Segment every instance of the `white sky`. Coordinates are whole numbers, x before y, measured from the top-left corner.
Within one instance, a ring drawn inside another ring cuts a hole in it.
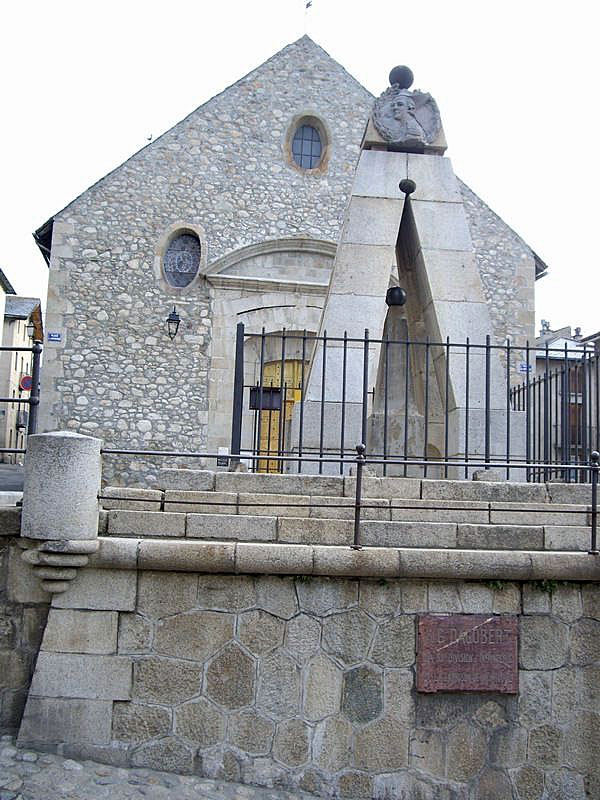
[[[86,0],[17,0],[3,5],[0,59],[2,124],[0,130],[1,221],[0,264],[18,292],[45,297],[47,269],[30,233],[101,177],[146,144],[151,133],[155,138],[198,106],[306,32],[375,95],[386,89],[389,69],[399,63],[409,64],[415,74],[415,87],[431,92],[439,104],[455,171],[535,249],[551,270],[537,285],[537,318],[547,318],[554,329],[569,324],[582,327],[584,334],[600,330],[600,282],[596,244],[600,182],[597,18],[591,0],[558,3],[554,0],[431,0],[427,2],[315,0],[307,13],[304,0],[168,0]]]

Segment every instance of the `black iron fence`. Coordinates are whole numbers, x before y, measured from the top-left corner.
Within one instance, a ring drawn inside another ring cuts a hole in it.
[[[553,348],[547,345],[536,350],[536,370],[511,391],[512,409],[525,413],[527,420],[527,460],[546,464],[543,469],[533,469],[534,480],[540,477],[545,480],[556,478],[569,482],[578,480],[580,473],[572,468],[588,463],[592,452],[598,449],[600,430],[600,358],[595,348],[585,344],[575,350],[572,345],[565,344],[564,348]],[[572,469],[555,468],[559,464],[568,464]]]
[[[367,458],[365,454],[366,448],[363,443],[355,446],[355,456],[346,455],[342,457],[322,457],[314,455],[304,455],[299,458],[305,464],[341,464],[343,468],[351,466],[356,478],[354,482],[353,525],[353,540],[351,548],[357,550],[362,549],[361,536],[362,513],[367,509],[380,507],[370,503],[369,499],[363,501],[362,490],[365,467],[381,465],[381,459]],[[592,451],[589,464],[576,466],[562,465],[564,469],[568,468],[578,473],[589,476],[590,485],[590,504],[589,508],[590,540],[589,554],[596,556],[600,554],[598,548],[598,485],[600,474],[600,452]],[[223,458],[223,454],[169,450],[142,450],[111,448],[102,448],[102,456],[116,456],[121,455],[157,458],[176,458],[184,456],[188,459],[213,460],[218,465]],[[261,506],[266,510],[283,506],[298,508],[298,513],[307,511],[307,504],[297,505],[293,494],[287,504],[279,494],[276,501],[263,500],[244,502],[237,501],[234,506]],[[178,506],[190,505],[196,507],[203,504],[209,511],[211,506],[216,505],[221,508],[229,504],[220,497],[214,500],[197,498],[186,500],[179,496],[176,501]],[[528,514],[531,508],[529,503],[521,503],[514,507],[510,506],[502,510],[509,510],[513,513]],[[273,456],[272,459],[283,465],[291,460],[296,463],[299,456]],[[129,493],[126,501],[145,503],[149,502],[147,496],[137,498]],[[519,469],[531,472],[539,465],[533,464],[520,464]],[[228,459],[230,469],[235,469],[240,464],[234,455]],[[576,515],[581,512],[577,509],[566,510],[562,508],[556,513]],[[113,501],[118,498],[100,493],[97,499]],[[441,499],[436,506],[439,511],[450,507]],[[474,509],[467,503],[461,509],[468,515]],[[313,504],[317,507],[332,507],[321,505],[316,499]],[[455,512],[459,506],[455,502],[452,507]],[[164,511],[164,498],[161,502],[161,511]],[[484,466],[485,462],[480,462],[474,466]],[[496,466],[508,467],[507,463]]]
[[[367,329],[363,338],[316,336],[304,332],[246,333],[243,323],[237,326],[231,453],[246,460],[253,472],[303,471],[303,454],[319,456],[317,471],[322,473],[326,456],[338,456],[338,471],[343,472],[345,457],[353,455],[356,440],[365,442],[369,458],[380,462],[380,473],[432,477],[471,477],[476,462],[502,469],[503,477],[524,480],[514,470],[524,470],[527,481],[559,480],[567,482],[590,482],[589,465],[592,451],[599,449],[600,413],[599,381],[600,367],[597,351],[590,346],[555,348],[492,343],[489,335],[484,343],[398,339],[394,338],[371,339]],[[287,459],[297,454],[297,464]]]
[[[15,404],[19,407],[15,420],[15,430],[28,433],[27,435],[36,433],[37,429],[38,410],[40,399],[40,393],[39,389],[40,381],[42,346],[41,342],[35,340],[31,347],[0,346],[0,352],[21,353],[31,353],[31,375],[21,375],[18,387],[15,387],[13,396],[0,396],[0,404]],[[15,442],[15,447],[0,446],[0,453],[19,454],[24,453],[26,449],[17,447]]]

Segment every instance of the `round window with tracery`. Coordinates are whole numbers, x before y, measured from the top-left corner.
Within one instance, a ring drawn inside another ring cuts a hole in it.
[[[320,133],[314,126],[307,124],[303,124],[297,128],[292,141],[292,155],[295,162],[298,166],[304,169],[313,169],[317,167],[321,160],[323,148]]]
[[[194,233],[187,231],[175,236],[168,245],[163,260],[163,267],[165,278],[171,286],[180,288],[188,286],[195,278],[200,267],[201,251],[201,245],[199,239]]]

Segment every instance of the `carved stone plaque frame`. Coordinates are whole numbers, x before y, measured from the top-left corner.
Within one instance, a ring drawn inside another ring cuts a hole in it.
[[[518,620],[516,616],[502,615],[420,615],[418,619],[417,666],[417,691],[428,693],[441,691],[518,693]]]

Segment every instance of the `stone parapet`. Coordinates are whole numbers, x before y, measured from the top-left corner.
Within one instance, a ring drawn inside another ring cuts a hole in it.
[[[25,461],[24,494],[21,528],[21,535],[26,538],[47,541],[90,540],[96,538],[98,523],[98,496],[100,488],[101,464],[100,448],[102,444],[101,440],[67,431],[57,431],[52,433],[36,434],[28,437],[27,457]]]
[[[352,550],[349,546],[181,540],[99,537],[99,551],[90,557],[90,566],[95,570],[121,570],[150,569],[158,571],[211,572],[239,574],[336,575],[383,577],[389,576],[492,581],[498,580],[600,581],[600,561],[586,552],[495,549],[458,549],[411,547],[364,547],[360,550]],[[77,583],[69,591],[76,591]]]
[[[66,430],[29,436],[25,463],[24,498],[21,519],[21,536],[20,545],[23,549],[22,559],[32,566],[32,571],[40,579],[42,590],[52,594],[64,592],[77,574],[77,569],[87,564],[89,555],[98,548],[99,509],[98,498],[101,482],[101,440]]]

